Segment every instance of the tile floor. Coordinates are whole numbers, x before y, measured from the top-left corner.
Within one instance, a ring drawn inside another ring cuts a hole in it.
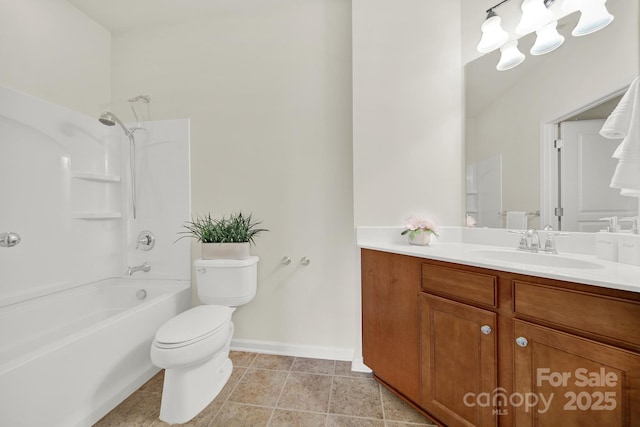
[[[282,427],[391,427],[432,426],[431,422],[372,379],[370,374],[357,373],[350,370],[351,362],[333,361],[232,351],[230,356],[235,366],[232,375],[225,387],[214,401],[185,426],[204,427],[250,427],[259,426]],[[162,389],[163,371],[161,371],[111,412],[96,423],[94,427],[137,427],[148,426],[159,427],[168,425],[158,419]]]

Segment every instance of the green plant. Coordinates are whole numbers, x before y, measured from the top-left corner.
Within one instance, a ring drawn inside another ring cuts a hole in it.
[[[187,221],[184,226],[187,230],[178,233],[187,235],[181,237],[192,237],[203,243],[237,243],[248,242],[255,244],[254,239],[259,233],[270,230],[258,227],[263,221],[254,221],[250,213],[247,217],[240,212],[236,214],[232,214],[227,218],[223,216],[221,219],[212,218],[210,214],[192,219],[192,221]]]

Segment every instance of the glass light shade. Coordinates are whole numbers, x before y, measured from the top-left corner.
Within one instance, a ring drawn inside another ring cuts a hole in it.
[[[537,36],[535,42],[530,51],[531,55],[540,55],[548,53],[560,47],[565,42],[565,38],[557,32],[557,21],[553,21],[540,29],[536,31]]]
[[[543,0],[524,0],[521,6],[522,16],[516,28],[516,33],[523,35],[537,30],[554,20],[554,15],[545,5]]]
[[[562,7],[565,12],[567,12],[571,13],[578,10],[581,0],[564,0],[562,4]]]
[[[501,17],[494,15],[486,19],[482,24],[481,29],[483,34],[477,48],[478,51],[482,53],[487,53],[496,49],[503,45],[508,39],[509,35],[501,26]]]
[[[502,71],[510,70],[523,62],[525,58],[525,55],[519,51],[517,39],[506,43],[500,48],[501,53],[501,57],[497,66],[497,70]]]
[[[590,34],[605,27],[613,21],[614,16],[609,13],[605,5],[606,0],[583,0],[577,4],[577,8],[582,12],[578,23],[572,32],[572,36],[582,36]]]

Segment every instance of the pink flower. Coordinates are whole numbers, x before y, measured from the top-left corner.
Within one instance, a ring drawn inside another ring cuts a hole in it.
[[[438,226],[434,221],[428,218],[421,216],[412,215],[405,219],[405,226],[406,230],[401,234],[405,234],[409,231],[421,230],[426,231],[430,231],[437,236],[437,230]]]
[[[475,227],[476,223],[476,219],[469,215],[467,215],[466,218],[466,226],[469,227]]]

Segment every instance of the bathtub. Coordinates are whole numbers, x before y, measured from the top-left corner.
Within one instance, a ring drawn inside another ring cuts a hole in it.
[[[67,427],[92,425],[160,370],[152,365],[149,354],[151,342],[160,324],[189,308],[191,301],[190,282],[174,280],[141,280],[125,278],[105,280],[0,308],[0,426],[53,426]]]

